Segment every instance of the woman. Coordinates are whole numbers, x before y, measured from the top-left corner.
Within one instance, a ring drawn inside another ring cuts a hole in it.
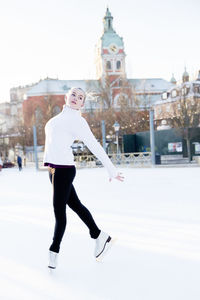
[[[46,140],[45,142],[44,165],[49,167],[50,180],[51,180],[53,187],[53,202],[55,217],[55,227],[53,241],[49,249],[49,268],[55,269],[57,265],[57,260],[61,242],[66,226],[66,204],[75,212],[76,212],[89,229],[90,235],[96,241],[95,254],[96,259],[100,259],[110,247],[112,243],[112,239],[109,235],[98,228],[90,212],[79,200],[73,185],[72,183],[76,172],[72,150],[71,146],[75,140],[82,140],[85,144],[103,164],[106,168],[109,174],[110,179],[115,178],[120,181],[123,181],[123,176],[119,173],[110,160],[101,146],[97,141],[91,131],[86,121],[80,114],[80,110],[84,105],[86,94],[81,88],[73,88],[65,95],[66,104],[63,108],[62,112],[48,121],[45,127]]]

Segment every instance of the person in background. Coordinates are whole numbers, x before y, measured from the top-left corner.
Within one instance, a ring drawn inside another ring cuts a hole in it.
[[[2,170],[3,164],[1,157],[0,158],[0,172]]]
[[[55,225],[53,241],[49,249],[49,268],[55,269],[57,265],[57,260],[61,242],[65,231],[66,223],[66,205],[68,205],[81,219],[89,229],[90,237],[95,240],[95,249],[94,254],[96,259],[100,260],[111,246],[114,239],[108,234],[99,229],[92,216],[89,210],[82,204],[77,195],[74,187],[72,183],[76,175],[76,171],[73,154],[71,146],[75,140],[81,140],[98,159],[100,160],[107,170],[109,175],[110,181],[114,178],[120,181],[125,179],[113,164],[100,144],[99,144],[91,131],[87,122],[81,115],[80,111],[84,104],[86,96],[85,92],[80,88],[73,88],[65,95],[66,104],[63,108],[62,112],[48,121],[45,127],[45,133],[46,137],[45,142],[44,165],[49,167],[49,174],[53,187],[53,202],[55,218]]]
[[[17,162],[19,170],[20,172],[22,169],[22,159],[18,154],[17,158]]]

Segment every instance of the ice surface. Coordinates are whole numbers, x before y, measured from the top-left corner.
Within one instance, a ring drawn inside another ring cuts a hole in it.
[[[126,178],[124,183],[113,181],[109,183],[105,169],[86,169],[78,170],[75,182],[75,186],[80,199],[90,210],[100,228],[119,239],[105,259],[103,263],[97,263],[93,258],[94,242],[89,236],[87,229],[74,213],[68,209],[68,224],[62,244],[58,268],[50,274],[47,267],[48,248],[52,238],[54,222],[52,206],[52,191],[47,172],[30,169],[23,169],[21,173],[16,169],[4,169],[0,174],[0,299],[5,300],[62,300],[66,299],[73,300],[127,300],[131,299],[140,300],[200,300],[200,198],[199,194],[200,168],[127,168],[121,169]]]

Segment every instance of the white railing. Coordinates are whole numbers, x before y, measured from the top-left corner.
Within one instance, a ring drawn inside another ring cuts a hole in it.
[[[110,154],[108,155],[111,160],[115,165],[130,166],[144,166],[151,165],[151,152],[137,152],[135,153],[126,153],[114,154]],[[95,167],[99,165],[100,167],[101,163],[94,155],[83,155],[79,156],[75,156],[76,167],[80,168],[85,167]]]

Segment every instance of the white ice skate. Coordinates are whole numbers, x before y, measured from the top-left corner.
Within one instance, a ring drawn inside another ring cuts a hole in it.
[[[49,251],[49,263],[48,268],[52,269],[56,269],[57,265],[58,255],[58,253],[51,251]]]
[[[95,250],[94,254],[97,261],[101,261],[105,255],[111,247],[113,243],[113,239],[106,233],[101,231],[99,237],[95,240],[96,244],[95,246]]]

